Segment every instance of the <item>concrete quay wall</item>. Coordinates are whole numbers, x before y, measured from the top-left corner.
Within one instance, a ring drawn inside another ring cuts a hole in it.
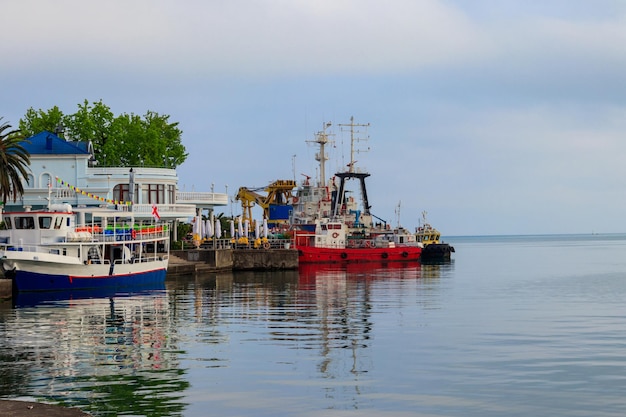
[[[168,274],[172,275],[179,274],[191,274],[204,271],[235,270],[265,270],[298,269],[298,251],[290,249],[249,250],[227,249],[196,249],[194,250],[177,250],[171,251],[168,269]]]
[[[268,250],[233,250],[233,270],[267,270],[290,269],[298,269],[298,251],[289,249],[272,249]]]

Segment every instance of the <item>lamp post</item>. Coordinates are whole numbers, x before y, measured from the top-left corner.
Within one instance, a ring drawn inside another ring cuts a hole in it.
[[[134,171],[132,167],[131,167],[129,171],[129,192],[128,190],[129,200],[132,206],[133,203],[134,204],[134,191],[135,186]]]

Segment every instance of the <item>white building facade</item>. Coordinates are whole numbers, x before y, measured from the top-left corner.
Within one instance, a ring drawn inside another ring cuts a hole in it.
[[[76,207],[114,205],[133,212],[136,218],[151,217],[154,206],[163,220],[186,220],[197,215],[202,209],[214,210],[217,206],[228,206],[228,195],[210,192],[179,192],[177,187],[178,179],[175,169],[147,167],[103,167],[98,165],[90,143],[67,141],[52,133],[44,131],[32,137],[21,145],[30,153],[30,171],[28,182],[24,182],[24,194],[15,202],[7,200],[5,210],[34,209],[45,208],[49,203],[68,203]]]

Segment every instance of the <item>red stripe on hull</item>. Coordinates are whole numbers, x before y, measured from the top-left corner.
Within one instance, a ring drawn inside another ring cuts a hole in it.
[[[384,261],[388,262],[399,261],[419,261],[420,259],[422,248],[414,246],[399,246],[392,248],[347,248],[343,249],[331,248],[321,248],[305,246],[298,247],[300,263],[328,263],[351,262],[379,262]]]

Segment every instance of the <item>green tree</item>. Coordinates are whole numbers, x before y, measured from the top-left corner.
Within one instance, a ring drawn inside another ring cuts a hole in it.
[[[24,118],[19,121],[19,129],[24,137],[28,138],[43,131],[55,132],[58,127],[65,124],[65,117],[61,111],[57,106],[55,106],[46,112],[40,109],[35,111],[32,107],[28,109]]]
[[[9,197],[12,197],[14,202],[24,193],[22,178],[28,181],[28,168],[30,164],[30,155],[21,144],[24,140],[24,136],[20,130],[11,130],[11,125],[2,122],[2,118],[0,118],[0,195],[5,203]]]
[[[142,117],[134,114],[125,114],[115,117],[111,109],[100,101],[91,104],[86,100],[78,106],[78,112],[65,116],[56,106],[48,111],[29,109],[24,119],[20,120],[20,128],[30,136],[44,130],[53,131],[61,122],[65,128],[65,137],[76,140],[92,142],[96,159],[102,164],[108,166],[146,166],[175,168],[183,163],[188,155],[181,141],[182,132],[178,127],[178,123],[169,123],[169,115],[161,115],[155,112],[149,111]]]
[[[108,106],[104,105],[101,100],[90,105],[86,99],[82,105],[78,104],[78,111],[71,115],[65,116],[63,122],[68,136],[77,140],[86,141],[91,141],[95,150],[99,150],[104,147],[110,135],[111,126],[115,116]]]

